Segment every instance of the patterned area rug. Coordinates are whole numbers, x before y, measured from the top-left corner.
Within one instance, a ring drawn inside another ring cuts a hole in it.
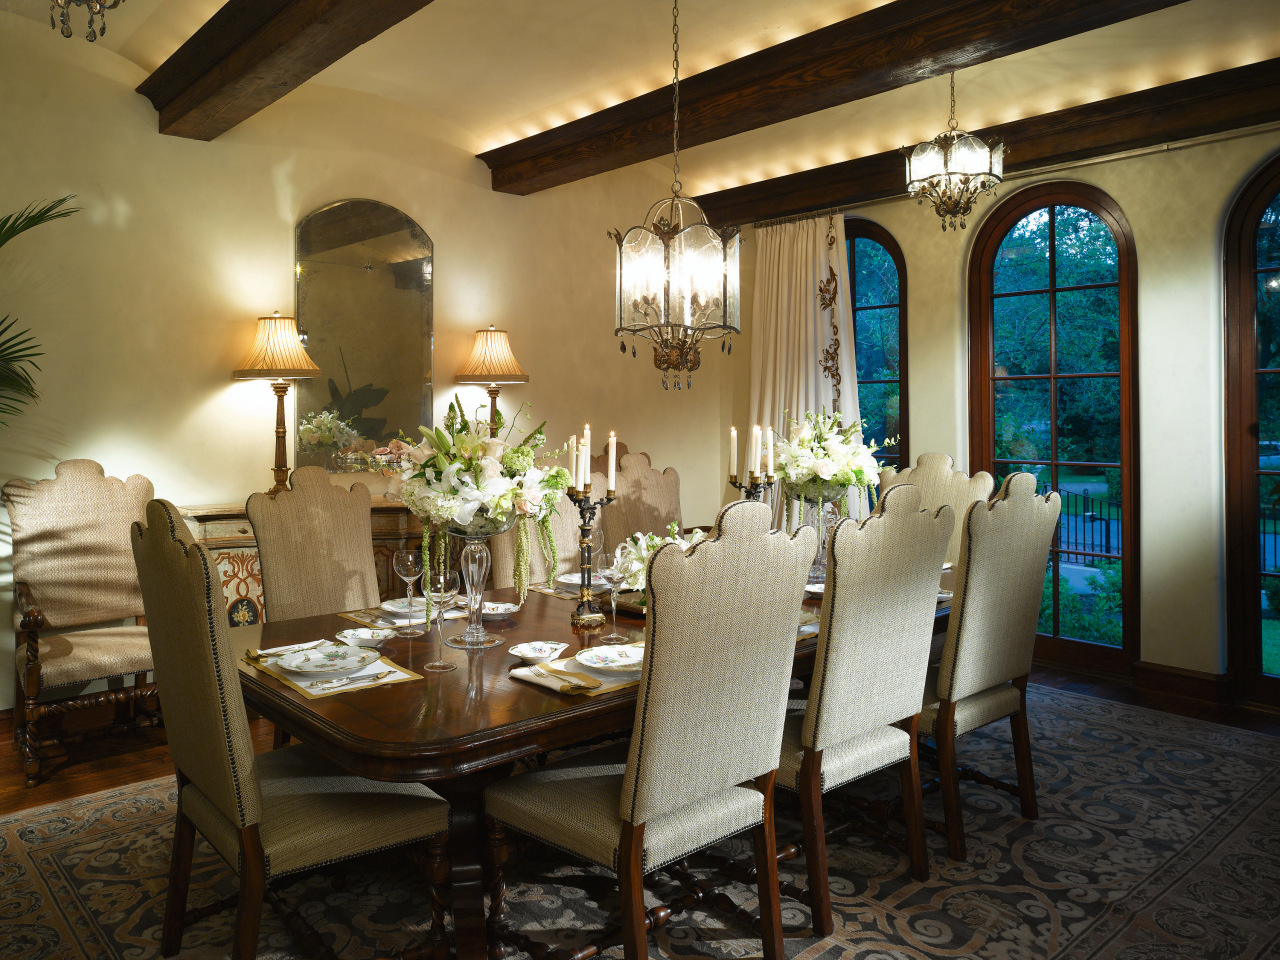
[[[970,861],[949,862],[941,837],[930,836],[932,878],[924,884],[911,881],[904,856],[889,845],[847,834],[828,849],[837,927],[831,939],[812,938],[807,907],[784,898],[788,956],[805,960],[875,960],[974,957],[992,960],[1176,960],[1257,960],[1280,957],[1280,739],[1033,686],[1029,691],[1041,816],[1035,823],[1018,818],[1014,797],[966,783],[963,788]],[[0,958],[28,960],[157,957],[175,796],[172,781],[159,780],[35,809],[0,821]],[[426,929],[405,926],[426,905],[426,886],[406,859],[381,858],[311,875],[280,891],[345,959],[379,956],[422,939]],[[509,872],[508,917],[534,938],[580,944],[596,936],[618,909],[612,877],[535,846]],[[728,958],[760,955],[759,941],[748,927],[729,915],[696,909],[675,918],[649,941],[652,956]],[[961,759],[1002,777],[1014,775],[1006,724],[961,739]],[[215,901],[235,891],[234,877],[202,840],[198,843],[190,906]],[[233,917],[229,911],[194,924],[185,932],[183,958],[227,957]],[[302,955],[279,919],[266,908],[259,957],[283,960]],[[854,787],[863,795],[893,795],[898,780],[893,776]],[[756,908],[753,887],[729,885],[729,895],[748,911]],[[782,872],[803,883],[803,860],[782,864]],[[737,837],[722,848],[749,857],[749,839]],[[788,812],[779,829],[783,840],[800,832]],[[659,874],[652,901],[670,891]],[[828,818],[842,802],[828,794]],[[927,812],[941,817],[932,797]]]

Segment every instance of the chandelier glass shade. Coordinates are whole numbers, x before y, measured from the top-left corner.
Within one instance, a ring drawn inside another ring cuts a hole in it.
[[[955,113],[954,73],[951,77],[951,114],[947,130],[930,141],[921,142],[912,147],[903,147],[901,152],[906,156],[908,194],[921,202],[929,201],[941,219],[942,229],[966,226],[965,220],[972,211],[975,200],[983,193],[996,187],[1003,181],[1004,143],[998,139],[988,145],[981,139],[958,128]]]
[[[104,36],[106,28],[106,11],[117,8],[123,0],[51,0],[50,9],[50,23],[52,28],[59,29],[63,37],[70,38],[73,34],[69,12],[71,6],[85,6],[89,12],[88,27],[84,38],[92,43],[100,36]]]

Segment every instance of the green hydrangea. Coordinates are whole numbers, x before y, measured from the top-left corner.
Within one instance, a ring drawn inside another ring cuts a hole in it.
[[[557,466],[551,469],[544,481],[547,486],[551,487],[560,492],[567,490],[571,483],[572,478],[568,470],[565,467]]]
[[[504,453],[501,461],[504,468],[512,475],[519,475],[524,473],[532,467],[534,462],[534,451],[524,447],[515,447],[509,449]]]

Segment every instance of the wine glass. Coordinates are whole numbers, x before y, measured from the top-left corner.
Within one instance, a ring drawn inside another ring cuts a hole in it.
[[[405,581],[407,590],[407,599],[406,610],[410,620],[396,631],[396,635],[402,637],[411,637],[422,636],[424,632],[413,624],[413,584],[423,572],[423,560],[421,550],[397,550],[393,557],[393,568],[398,577]]]
[[[460,587],[459,577],[456,571],[434,572],[429,573],[426,583],[426,589],[436,614],[440,643],[443,644],[443,626],[445,610],[452,605],[458,595]],[[440,658],[422,665],[423,671],[436,672],[446,672],[456,669],[456,665]]]
[[[616,614],[616,605],[618,589],[624,579],[624,575],[615,556],[615,561],[613,565],[603,568],[598,571],[601,577],[609,584],[612,618],[612,633],[600,638],[600,644],[617,644],[627,642],[627,638],[617,633]]]

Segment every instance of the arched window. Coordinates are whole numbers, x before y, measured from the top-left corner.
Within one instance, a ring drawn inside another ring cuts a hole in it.
[[[1241,697],[1274,703],[1280,700],[1280,159],[1276,157],[1247,184],[1229,214],[1225,239],[1226,459],[1228,650],[1230,672]]]
[[[877,452],[877,458],[899,470],[906,456],[908,427],[906,382],[907,274],[901,249],[891,235],[876,223],[856,218],[846,218],[845,228],[852,301],[860,415],[866,423],[866,436],[882,444],[886,438],[897,440]]]
[[[970,271],[970,467],[992,471],[998,484],[1011,472],[1027,471],[1037,475],[1042,490],[1054,489],[1062,495],[1063,511],[1045,579],[1037,656],[1065,663],[1128,672],[1137,654],[1137,517],[1134,478],[1137,445],[1135,407],[1136,258],[1131,232],[1120,208],[1103,192],[1081,183],[1050,183],[1023,189],[994,210],[977,233]]]

